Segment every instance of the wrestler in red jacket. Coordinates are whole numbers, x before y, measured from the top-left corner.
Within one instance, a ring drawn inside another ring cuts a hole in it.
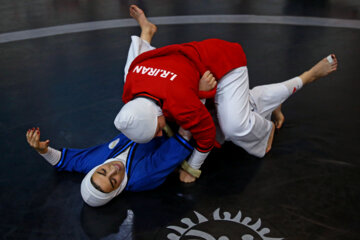
[[[190,131],[197,145],[194,154],[190,157],[189,162],[198,161],[197,158],[202,158],[201,162],[206,158],[207,154],[214,146],[216,129],[211,116],[206,108],[199,99],[201,98],[214,96],[215,91],[212,92],[212,96],[198,90],[200,76],[202,76],[208,69],[218,80],[231,70],[239,67],[246,66],[246,58],[241,46],[239,44],[217,39],[210,39],[199,42],[172,45],[146,52],[138,56],[132,63],[129,69],[124,87],[123,100],[126,103],[138,97],[144,97],[153,100],[157,105],[161,107],[163,115],[169,120],[173,120],[183,128]],[[121,129],[126,136],[126,130]]]

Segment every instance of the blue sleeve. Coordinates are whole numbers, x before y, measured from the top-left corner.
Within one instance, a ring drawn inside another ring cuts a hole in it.
[[[63,171],[71,171],[83,173],[87,173],[94,167],[101,164],[110,158],[114,157],[115,154],[122,151],[123,148],[125,148],[131,144],[132,142],[123,135],[119,135],[113,139],[109,142],[89,148],[81,149],[64,148],[62,151],[62,155],[59,163],[54,166],[57,169]]]
[[[57,170],[64,171],[76,172],[85,173],[89,172],[92,168],[106,161],[106,158],[104,158],[104,154],[101,154],[101,151],[98,151],[102,148],[90,147],[92,148],[80,149],[76,149],[66,148],[62,149],[62,156],[58,164],[54,166]]]
[[[135,158],[132,162],[133,164],[130,168],[130,172],[128,172],[129,181],[126,190],[133,191],[138,191],[149,190],[155,188],[164,182],[167,176],[177,168],[193,151],[193,147],[184,139],[180,135],[176,135],[168,139],[161,144],[157,149],[150,153],[146,155],[138,161]]]

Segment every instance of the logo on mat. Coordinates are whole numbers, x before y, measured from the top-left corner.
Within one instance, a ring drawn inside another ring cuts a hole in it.
[[[195,223],[189,218],[185,218],[181,219],[181,226],[169,226],[166,228],[173,230],[174,232],[167,234],[167,240],[188,240],[192,239],[207,240],[232,240],[236,239],[247,240],[280,240],[284,238],[274,238],[267,236],[270,232],[270,229],[261,226],[261,219],[259,219],[255,222],[252,223],[252,219],[248,217],[243,217],[240,210],[233,218],[229,212],[223,212],[223,217],[220,216],[220,207],[213,212],[211,219],[209,219],[194,210],[197,219]],[[221,234],[218,229],[222,229]]]
[[[109,150],[110,149],[116,148],[114,147],[119,143],[120,139],[121,138],[117,138],[117,139],[111,142],[108,146]]]

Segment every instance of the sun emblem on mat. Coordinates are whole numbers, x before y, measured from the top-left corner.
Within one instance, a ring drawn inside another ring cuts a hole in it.
[[[252,223],[252,219],[248,217],[243,217],[240,210],[233,218],[229,212],[223,212],[223,217],[220,216],[220,207],[213,212],[211,219],[209,219],[194,210],[194,212],[197,218],[196,224],[189,218],[181,218],[182,226],[168,226],[167,228],[175,231],[175,233],[169,233],[167,236],[168,240],[217,240],[255,240],[280,240],[284,238],[274,238],[266,236],[270,233],[269,229],[261,226],[261,219],[258,219],[256,222]],[[218,233],[220,228],[222,233]]]

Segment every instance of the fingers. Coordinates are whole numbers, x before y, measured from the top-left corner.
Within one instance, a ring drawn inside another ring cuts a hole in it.
[[[28,130],[26,134],[27,142],[28,142],[30,146],[35,147],[36,147],[39,141],[40,137],[40,131],[38,127],[36,129],[34,128]]]
[[[29,129],[26,134],[27,140],[30,144],[30,142],[34,133],[35,128],[31,128],[33,129]]]
[[[217,83],[215,78],[212,73],[209,70],[205,72],[204,75],[205,78],[209,85],[213,88],[216,86],[216,82]]]
[[[213,79],[215,79],[212,73],[208,70],[203,74],[203,78],[204,78],[209,81]]]
[[[38,126],[33,132],[32,139],[36,141],[37,140],[39,140],[40,136],[39,137],[40,133]]]
[[[26,137],[28,142],[29,142],[30,132],[32,130],[28,129],[28,131],[26,133]]]
[[[32,142],[31,141],[34,129],[33,127],[33,129],[29,129],[26,134],[27,141],[30,146],[31,146]]]
[[[202,75],[202,76],[199,82],[199,90],[202,91],[208,91],[212,90],[216,86],[217,82],[215,78],[212,73],[208,70]]]
[[[211,76],[209,76],[208,80],[207,78],[208,83],[212,88],[215,87],[217,82],[216,83],[215,77],[212,76],[212,73]]]
[[[213,88],[216,86],[217,82],[214,76],[213,78],[212,78],[210,83]]]
[[[35,145],[37,141],[38,142],[39,140],[39,136],[38,138],[39,132],[38,128],[34,130],[33,130],[30,141],[31,141],[31,143]]]
[[[208,78],[208,77],[211,73],[208,69],[203,75],[203,77]]]

